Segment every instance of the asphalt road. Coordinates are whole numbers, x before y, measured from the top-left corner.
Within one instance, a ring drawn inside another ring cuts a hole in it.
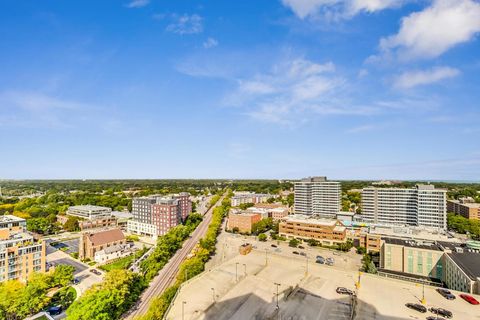
[[[204,218],[200,225],[195,229],[190,238],[186,239],[183,245],[170,260],[152,281],[147,289],[143,293],[138,301],[127,314],[124,315],[123,319],[133,319],[146,313],[150,305],[152,299],[162,294],[170,285],[174,283],[176,274],[177,274],[180,264],[185,260],[187,256],[193,249],[200,239],[205,235],[212,218],[213,209],[220,204],[224,197],[221,197],[221,199],[205,213]]]

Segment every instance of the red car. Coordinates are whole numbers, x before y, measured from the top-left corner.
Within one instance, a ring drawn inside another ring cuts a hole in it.
[[[479,305],[480,303],[473,297],[469,295],[465,294],[460,294],[460,297],[464,299],[466,301],[473,305]]]

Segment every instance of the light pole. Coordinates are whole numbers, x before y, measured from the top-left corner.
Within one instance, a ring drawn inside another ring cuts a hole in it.
[[[236,261],[235,270],[236,281],[238,281],[238,267],[239,263],[237,262]]]
[[[278,289],[281,284],[277,283],[274,283],[274,284],[276,287],[276,309],[279,309],[279,303],[278,298],[279,292],[278,294]]]
[[[268,263],[267,252],[268,252],[266,248],[265,251],[265,264],[267,267]]]
[[[308,256],[306,256],[306,269],[305,276],[309,275],[308,274]]]
[[[244,268],[244,275],[246,278],[247,274],[247,269],[246,264],[243,264]]]
[[[215,304],[215,290],[212,286],[211,291],[212,289],[212,295],[213,301]]]
[[[186,303],[186,301],[182,301],[182,320],[184,320],[184,307]]]
[[[426,304],[425,293],[425,281],[422,281],[422,298],[421,303],[425,305]]]

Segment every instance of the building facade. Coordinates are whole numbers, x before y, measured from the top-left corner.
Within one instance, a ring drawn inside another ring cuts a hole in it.
[[[273,195],[265,194],[258,194],[249,193],[245,194],[241,194],[231,197],[231,203],[232,207],[236,207],[242,204],[252,203],[254,204],[261,203],[265,203],[269,198],[274,197]]]
[[[119,245],[126,245],[126,239],[123,233],[120,229],[112,229],[110,230],[100,231],[95,233],[91,232],[84,232],[80,238],[79,247],[79,259],[83,260],[87,259],[94,260],[96,253],[110,247],[113,247]]]
[[[261,214],[248,211],[230,211],[227,222],[227,230],[232,231],[237,228],[240,233],[252,233],[252,226],[256,223],[263,219],[262,218]]]
[[[475,203],[473,199],[469,197],[463,198],[456,200],[447,200],[447,211],[454,214],[463,216],[468,219],[472,219],[479,220],[480,218],[480,203]]]
[[[362,192],[362,216],[364,221],[369,223],[391,225],[401,225],[420,226],[434,228],[446,229],[446,190],[440,189],[435,189],[433,185],[419,185],[414,188],[380,188],[372,187],[364,188]]]
[[[294,210],[295,214],[312,215],[316,215],[327,218],[334,218],[341,208],[341,186],[340,182],[328,181],[326,177],[312,177],[308,178],[305,178],[295,184]]]
[[[480,254],[473,252],[455,252],[445,253],[445,282],[448,288],[459,291],[466,292],[472,294],[480,294]]]
[[[340,221],[314,218],[306,215],[290,215],[279,223],[279,235],[289,238],[313,239],[319,241],[325,245],[335,245],[341,243],[345,243],[347,239],[347,235],[346,228]]]
[[[19,280],[25,282],[33,272],[46,272],[46,251],[45,242],[36,242],[31,234],[26,232],[26,221],[24,219],[9,215],[0,216],[0,282],[11,280]]]
[[[66,214],[69,215],[91,220],[100,218],[109,217],[111,216],[112,208],[90,205],[80,205],[78,206],[72,206],[68,208]]]
[[[135,234],[141,236],[145,236],[154,238],[158,237],[159,234],[157,226],[153,224],[147,223],[143,223],[138,221],[132,220],[128,220],[127,223],[127,231],[132,234]]]

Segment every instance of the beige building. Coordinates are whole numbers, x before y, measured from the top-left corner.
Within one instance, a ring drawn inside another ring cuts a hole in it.
[[[471,197],[465,197],[458,200],[447,200],[447,212],[455,213],[456,215],[460,215],[468,219],[473,219],[480,220],[480,203],[475,203]]]
[[[366,248],[367,252],[380,252],[382,240],[380,235],[372,234],[370,234],[366,232],[360,232],[354,239],[354,244],[356,240],[357,242],[358,240],[358,246]]]
[[[325,245],[333,245],[346,242],[347,238],[346,227],[338,220],[321,219],[303,215],[290,215],[279,223],[279,235],[289,238],[313,239],[319,241]]]
[[[238,231],[242,233],[251,233],[253,224],[259,222],[262,218],[261,214],[247,211],[231,211],[229,214],[227,224],[227,230],[231,231],[236,228],[238,228]]]
[[[288,216],[289,212],[288,207],[284,205],[280,204],[272,203],[273,204],[265,203],[259,203],[254,206],[247,209],[249,211],[254,213],[258,213],[262,215],[262,218],[271,218],[274,220],[278,220],[282,219],[287,216]]]
[[[26,232],[26,221],[24,219],[9,215],[0,216],[0,282],[11,280],[15,280],[26,281],[32,272],[46,272],[46,250],[44,242],[36,242],[31,234]]]
[[[79,248],[79,259],[83,260],[88,259],[94,260],[96,253],[110,247],[126,244],[126,239],[124,235],[120,229],[110,229],[112,230],[101,231],[93,233],[89,232],[83,233],[80,239]]]
[[[461,252],[453,252],[445,253],[445,276],[444,280],[448,288],[473,294],[480,294],[480,254],[473,252],[464,252],[460,249]]]

